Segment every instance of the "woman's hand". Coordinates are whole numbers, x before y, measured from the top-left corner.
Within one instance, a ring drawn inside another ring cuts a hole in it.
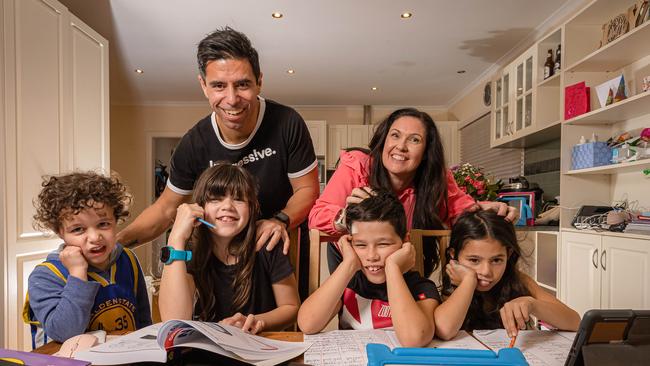
[[[389,255],[386,259],[386,268],[390,265],[397,265],[401,272],[404,273],[412,269],[415,265],[416,254],[412,244],[408,242],[403,243],[401,248]]]
[[[361,269],[362,265],[360,260],[358,256],[352,247],[351,241],[352,239],[351,235],[342,235],[337,244],[339,250],[342,254],[343,259],[342,264],[347,264],[351,267],[348,267],[355,272]]]
[[[219,322],[220,323],[233,326],[241,329],[247,333],[256,334],[264,329],[265,325],[264,321],[256,318],[254,314],[250,314],[246,316],[238,312],[232,316],[224,319]]]
[[[459,263],[457,260],[452,259],[446,266],[446,271],[453,285],[458,286],[464,281],[474,281],[474,287],[478,282],[477,275],[475,271],[472,269]]]
[[[351,204],[355,204],[360,202],[365,199],[376,193],[368,186],[365,187],[360,187],[354,188],[350,194],[346,199],[346,207]]]
[[[194,228],[200,224],[197,218],[204,218],[204,209],[197,204],[193,203],[191,204],[182,204],[178,207],[175,221],[169,239],[169,245],[174,247],[177,250],[184,250],[186,243],[190,237]]]
[[[537,300],[530,296],[523,296],[514,299],[504,304],[504,306],[500,309],[500,313],[503,325],[508,334],[509,337],[513,337],[517,335],[519,329],[525,329],[528,322],[533,311],[534,302]]]
[[[503,202],[491,201],[482,201],[477,203],[481,210],[491,210],[495,212],[500,216],[504,216],[506,221],[512,222],[516,222],[519,218],[519,214],[518,210],[514,207],[510,206]]]

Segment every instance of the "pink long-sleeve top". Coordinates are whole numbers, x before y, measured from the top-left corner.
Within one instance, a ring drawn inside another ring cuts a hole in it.
[[[334,237],[343,234],[336,230],[333,221],[339,211],[345,207],[346,199],[354,188],[369,186],[370,157],[362,151],[341,151],[338,168],[332,176],[324,190],[309,213],[309,229],[317,229]],[[453,177],[452,173],[447,171],[447,187],[448,193],[446,226],[450,227],[455,218],[475,203],[473,198],[460,190]],[[411,229],[416,196],[414,187],[410,186],[402,191],[396,193],[405,210],[407,218],[407,228]],[[441,208],[440,217],[444,217],[444,208]]]

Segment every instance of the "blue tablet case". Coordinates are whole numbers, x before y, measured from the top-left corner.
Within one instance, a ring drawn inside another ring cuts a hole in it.
[[[368,359],[368,366],[401,365],[500,365],[504,366],[517,365],[528,365],[521,351],[517,348],[505,348],[498,351],[498,353],[488,350],[449,349],[441,348],[395,348],[392,352],[387,346],[380,344],[375,344],[369,343],[366,348]]]

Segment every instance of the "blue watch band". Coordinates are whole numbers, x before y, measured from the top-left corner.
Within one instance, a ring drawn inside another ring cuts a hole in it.
[[[174,261],[178,261],[178,260],[187,262],[192,259],[192,252],[185,250],[177,250],[170,246],[166,246],[161,249],[161,261],[166,264],[170,264]]]

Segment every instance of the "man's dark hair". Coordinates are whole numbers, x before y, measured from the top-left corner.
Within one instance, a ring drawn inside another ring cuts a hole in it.
[[[208,62],[217,60],[234,59],[246,59],[250,63],[256,80],[259,84],[260,72],[259,60],[257,51],[253,48],[250,41],[246,35],[229,27],[215,30],[200,41],[197,51],[197,58],[199,70],[202,77],[205,81],[206,69]]]
[[[402,204],[393,193],[385,190],[377,190],[374,194],[358,203],[349,205],[346,210],[346,224],[348,232],[352,233],[351,229],[353,222],[372,222],[377,221],[390,223],[400,238],[404,239],[407,233],[406,224],[406,215]]]

